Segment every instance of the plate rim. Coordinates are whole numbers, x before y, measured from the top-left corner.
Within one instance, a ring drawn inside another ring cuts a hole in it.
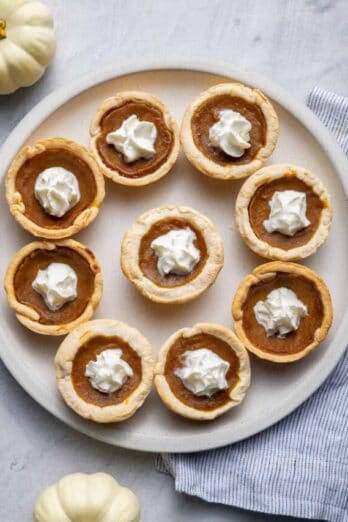
[[[334,138],[323,124],[305,104],[294,97],[284,88],[258,73],[244,70],[222,62],[213,63],[202,60],[192,60],[173,58],[166,58],[165,62],[157,59],[135,61],[113,65],[96,72],[86,74],[66,86],[61,86],[45,97],[31,109],[12,131],[1,147],[1,154],[4,166],[1,178],[2,182],[9,165],[18,150],[18,140],[22,144],[35,130],[44,121],[61,106],[81,93],[100,84],[123,76],[151,71],[172,70],[190,71],[224,76],[259,88],[296,118],[304,126],[320,145],[334,167],[348,199],[348,177],[345,172],[348,165],[347,159]],[[42,407],[70,427],[88,436],[114,446],[147,452],[195,452],[219,447],[243,440],[260,432],[284,418],[297,408],[314,393],[334,369],[346,349],[348,334],[348,305],[331,345],[334,341],[336,349],[332,357],[327,361],[317,379],[297,389],[286,405],[278,408],[250,429],[240,426],[237,435],[227,428],[219,433],[217,441],[214,433],[202,433],[195,435],[184,435],[177,441],[164,442],[165,447],[159,447],[158,438],[144,435],[138,432],[120,431],[116,440],[109,436],[109,429],[102,434],[93,430],[94,426],[87,423],[80,424],[73,416],[65,416],[54,410],[33,382],[29,383],[18,365],[15,356],[11,357],[11,351],[6,349],[6,339],[1,329],[0,356],[5,366],[22,388]]]

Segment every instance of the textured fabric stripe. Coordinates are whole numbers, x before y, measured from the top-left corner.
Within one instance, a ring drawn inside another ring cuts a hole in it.
[[[335,370],[314,395],[292,414],[271,428],[249,439],[224,448],[195,454],[178,454],[157,456],[157,467],[162,471],[170,473],[175,477],[175,490],[197,496],[207,501],[225,504],[266,513],[340,522],[348,522],[348,354],[348,350]],[[343,149],[348,155],[348,99],[315,87],[308,97],[308,105],[332,132]]]
[[[348,154],[348,99],[342,96],[324,90],[316,86],[311,92],[307,101],[308,106],[312,109],[321,120],[331,131],[342,148],[345,153]]]

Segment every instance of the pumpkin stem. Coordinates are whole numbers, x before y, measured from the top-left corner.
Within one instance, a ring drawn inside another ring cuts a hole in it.
[[[6,21],[2,19],[0,19],[0,40],[6,38],[7,34],[6,33]]]

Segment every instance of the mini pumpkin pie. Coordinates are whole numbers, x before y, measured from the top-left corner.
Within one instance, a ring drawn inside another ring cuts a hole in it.
[[[328,237],[332,219],[332,211],[329,194],[319,179],[307,169],[286,164],[278,164],[263,168],[245,181],[238,195],[236,202],[236,219],[239,231],[246,244],[255,252],[263,257],[285,261],[301,259],[313,254]]]
[[[91,223],[97,215],[104,198],[104,178],[93,156],[82,146],[77,143],[61,138],[49,138],[38,142],[33,146],[25,146],[17,155],[11,165],[6,178],[6,195],[11,213],[22,227],[36,236],[54,240],[65,238],[77,233]]]
[[[248,354],[242,343],[232,331],[220,325],[204,323],[195,324],[192,328],[183,328],[172,335],[165,343],[160,350],[155,368],[155,386],[162,400],[169,409],[182,416],[197,420],[212,420],[242,402],[244,398],[250,383],[250,368]]]
[[[5,288],[10,307],[14,309],[18,320],[25,326],[35,332],[47,335],[64,335],[81,323],[90,319],[99,303],[102,292],[102,278],[100,266],[94,255],[87,247],[76,241],[70,239],[57,242],[32,242],[18,251],[9,264],[5,277]]]
[[[120,422],[132,416],[142,405],[150,391],[153,379],[153,368],[152,349],[145,337],[137,330],[119,321],[102,319],[88,322],[79,326],[68,335],[60,346],[55,357],[56,376],[58,388],[66,404],[82,417],[101,423]]]
[[[181,129],[181,140],[186,156],[193,166],[203,173],[211,177],[228,180],[246,177],[262,167],[272,153],[277,142],[279,131],[278,117],[272,105],[268,99],[261,91],[239,83],[224,83],[212,87],[199,95],[187,108],[183,118]]]
[[[223,245],[220,237],[213,223],[204,215],[188,207],[176,206],[164,206],[149,211],[140,216],[133,226],[126,233],[122,243],[121,254],[121,266],[124,274],[144,296],[154,301],[162,303],[181,303],[194,299],[212,285],[223,265]]]
[[[325,338],[331,325],[333,313],[330,293],[325,283],[317,273],[304,266],[289,262],[273,261],[259,266],[241,282],[233,301],[232,312],[236,333],[248,350],[261,358],[278,363],[293,362],[306,356],[318,346]]]
[[[91,141],[91,149],[103,173],[115,182],[123,185],[138,186],[146,185],[154,182],[166,175],[174,165],[178,157],[180,141],[178,127],[176,121],[162,101],[158,98],[148,93],[133,91],[119,93],[103,101],[99,107],[92,121],[90,129]]]

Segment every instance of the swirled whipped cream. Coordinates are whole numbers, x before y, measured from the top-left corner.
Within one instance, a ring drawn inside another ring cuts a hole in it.
[[[249,133],[252,127],[250,122],[243,116],[239,113],[229,109],[221,110],[219,114],[219,120],[209,128],[209,134],[210,144],[222,150],[226,154],[232,157],[237,158],[241,157],[244,153],[246,149],[250,148],[250,137]]]
[[[308,314],[307,306],[297,297],[296,293],[289,289],[284,287],[280,287],[270,292],[265,301],[258,301],[254,307],[254,311],[255,317],[258,323],[263,326],[268,336],[276,335],[280,338],[284,338],[289,333],[298,329],[301,319]]]
[[[64,263],[59,263],[53,262],[45,269],[39,269],[35,278],[32,284],[33,289],[42,296],[48,308],[53,311],[57,311],[66,303],[73,300],[77,297],[77,276],[75,271],[68,265]]]
[[[122,153],[125,163],[131,163],[141,158],[150,159],[156,153],[154,145],[157,137],[157,129],[154,123],[146,121],[140,121],[137,116],[133,114],[123,121],[122,125],[116,130],[107,134],[106,138],[106,142],[113,145],[118,152]]]
[[[307,204],[306,193],[292,190],[286,190],[282,191],[275,191],[269,203],[270,209],[269,218],[262,223],[269,234],[276,231],[288,236],[293,236],[300,230],[310,225],[310,221],[306,218]]]
[[[92,360],[87,363],[85,371],[85,376],[89,378],[92,387],[103,393],[112,393],[120,389],[125,383],[129,377],[133,376],[133,371],[129,364],[124,360],[122,358],[122,349],[107,349],[98,354],[95,361]]]
[[[220,390],[224,390],[228,388],[226,377],[230,364],[211,350],[206,348],[202,348],[197,350],[192,350],[184,352],[183,357],[183,366],[175,370],[174,374],[181,379],[185,387],[195,395],[200,396],[206,396],[210,397]]]
[[[46,169],[40,173],[36,179],[34,189],[36,197],[45,211],[52,216],[61,217],[72,208],[80,201],[80,193],[78,180],[73,173],[61,167],[52,167]]]
[[[195,246],[194,242],[197,237],[194,231],[191,228],[187,227],[183,229],[172,230],[158,237],[152,241],[151,246],[155,253],[158,259],[157,268],[162,277],[170,273],[180,275],[184,275],[190,273],[196,266],[200,259],[200,250]]]

